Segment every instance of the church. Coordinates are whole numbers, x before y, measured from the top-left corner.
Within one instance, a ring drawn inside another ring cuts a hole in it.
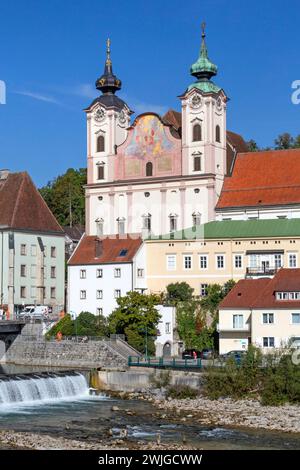
[[[85,110],[87,118],[87,155],[88,179],[86,189],[86,235],[107,236],[105,235],[136,233],[141,234],[144,238],[178,230],[216,220],[216,209],[225,177],[231,174],[237,153],[248,151],[246,144],[241,136],[226,129],[227,97],[225,91],[211,80],[217,73],[217,66],[209,59],[203,23],[200,55],[190,69],[192,79],[184,92],[180,94],[181,113],[170,109],[163,117],[150,111],[137,116],[131,124],[132,109],[117,94],[122,85],[120,79],[113,73],[110,46],[110,40],[107,41],[106,60],[103,74],[96,82],[96,88],[102,93]]]

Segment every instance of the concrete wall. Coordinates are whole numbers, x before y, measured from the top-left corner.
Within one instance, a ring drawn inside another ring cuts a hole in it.
[[[159,377],[161,373],[165,373],[165,371],[161,370],[145,368],[140,367],[136,368],[133,367],[128,370],[122,371],[116,371],[104,370],[98,372],[98,388],[101,390],[126,391],[130,392],[133,391],[137,391],[141,389],[154,388],[153,381],[151,376]],[[170,370],[170,385],[187,385],[193,388],[198,389],[202,387],[203,383],[203,374],[201,373],[188,372],[184,371],[176,371]]]

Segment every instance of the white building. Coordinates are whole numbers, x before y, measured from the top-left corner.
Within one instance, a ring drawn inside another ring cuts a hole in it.
[[[264,352],[268,352],[288,346],[300,346],[300,269],[282,269],[272,278],[250,279],[240,280],[220,304],[219,311],[219,350],[220,354],[226,353],[233,350],[247,350],[249,344],[259,347]]]
[[[183,351],[183,343],[179,341],[176,333],[176,308],[173,306],[169,306],[159,305],[156,307],[159,312],[161,316],[158,326],[158,334],[155,342],[156,352],[157,357],[175,357],[180,355]]]
[[[83,311],[87,311],[96,315],[102,314],[108,316],[117,306],[117,299],[130,291],[136,290],[143,292],[146,288],[146,271],[144,249],[141,238],[122,238],[118,236],[114,238],[106,238],[100,239],[94,236],[84,236],[68,262],[68,312],[78,315]]]

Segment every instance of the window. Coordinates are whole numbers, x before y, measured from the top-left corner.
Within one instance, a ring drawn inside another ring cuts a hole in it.
[[[103,269],[97,269],[96,272],[96,277],[98,278],[102,278],[103,276]]]
[[[217,268],[220,269],[224,269],[224,255],[217,255]]]
[[[55,266],[51,266],[51,278],[56,278],[56,267]]]
[[[146,167],[146,176],[148,176],[148,177],[153,175],[153,166],[152,162],[147,162]]]
[[[99,135],[101,136],[98,136],[97,141],[97,152],[104,152],[105,150],[105,139],[103,135]]]
[[[26,256],[26,244],[21,244],[20,249],[20,254],[24,256],[25,254]]]
[[[277,292],[276,295],[277,300],[288,300],[289,296],[288,292]]]
[[[185,255],[184,258],[184,269],[191,269],[192,267],[192,256],[190,255]]]
[[[100,306],[98,309],[97,307],[97,315],[102,315],[103,314],[103,310]]]
[[[173,232],[177,230],[177,216],[175,215],[171,215],[169,216],[170,220],[170,232]]]
[[[235,255],[234,258],[234,265],[236,269],[238,269],[242,268],[242,255]]]
[[[26,265],[21,265],[20,268],[20,273],[21,277],[26,277]]]
[[[118,220],[117,218],[118,226],[118,234],[124,234],[125,232],[125,219],[123,218],[119,218]]]
[[[167,270],[170,271],[175,271],[176,269],[176,255],[167,255]]]
[[[26,288],[25,286],[21,286],[20,289],[20,297],[22,298],[26,298]]]
[[[34,264],[32,264],[30,268],[30,276],[33,278],[37,277],[36,276],[36,265]],[[43,279],[43,276],[42,277]]]
[[[151,231],[151,214],[148,214],[143,216],[143,229],[146,230]]]
[[[194,156],[194,171],[201,171],[201,157],[199,156]]]
[[[81,300],[85,300],[86,298],[86,290],[81,290],[80,293],[80,298]]]
[[[103,291],[101,290],[97,290],[96,293],[96,298],[98,299],[102,299],[103,297]]]
[[[281,254],[275,254],[274,259],[275,264],[275,268],[277,268],[277,269],[281,267],[282,265],[282,258]]]
[[[137,277],[139,278],[143,278],[144,276],[144,269],[139,268],[138,270],[137,268]]]
[[[293,313],[292,316],[292,324],[300,324],[300,313]]]
[[[96,222],[96,232],[98,237],[99,237],[103,236],[104,230],[104,220],[102,219],[97,219]]]
[[[299,300],[300,298],[300,292],[290,292],[289,294],[289,298],[292,300]]]
[[[207,296],[208,292],[208,284],[201,284],[200,289],[200,293],[201,297],[203,297]]]
[[[273,324],[274,322],[274,314],[272,313],[264,313],[263,316],[263,324]]]
[[[166,323],[165,324],[165,334],[170,334],[171,332],[171,324],[172,323],[168,322]]]
[[[99,164],[98,166],[97,164],[97,179],[100,180],[104,179],[104,166],[103,164]]]
[[[216,142],[220,143],[221,142],[220,135],[220,127],[218,124],[216,127]]]
[[[114,277],[119,278],[121,277],[121,269],[119,268],[115,268],[114,271]]]
[[[56,247],[53,247],[52,245],[51,250],[51,256],[52,258],[56,258]]]
[[[243,315],[239,315],[233,315],[233,328],[236,329],[242,329],[244,326]]]
[[[207,255],[200,255],[200,269],[207,269],[208,264],[207,261],[208,258]]]
[[[36,287],[35,286],[31,286],[31,298],[36,298]]]
[[[80,272],[80,278],[82,279],[86,279],[86,270],[81,269]],[[52,268],[51,269],[52,271]]]
[[[116,298],[120,298],[121,296],[121,290],[117,289],[114,291],[114,297]]]
[[[127,255],[128,251],[127,249],[122,249],[119,253],[119,255],[117,256],[121,257],[125,257]]]
[[[36,256],[37,254],[37,247],[34,243],[32,246],[31,244],[31,256]]]
[[[289,260],[289,268],[296,268],[297,266],[297,255],[293,253],[294,254],[290,253],[288,256]]]
[[[201,214],[199,213],[194,213],[192,214],[193,220],[193,226],[200,226],[201,224]]]
[[[55,299],[56,297],[56,289],[55,287],[51,287],[50,293],[51,297],[51,299]]]
[[[199,141],[203,140],[202,139],[201,125],[199,124],[195,124],[193,127],[193,140],[194,142]]]
[[[263,347],[274,347],[275,345],[275,338],[273,337],[263,337]]]

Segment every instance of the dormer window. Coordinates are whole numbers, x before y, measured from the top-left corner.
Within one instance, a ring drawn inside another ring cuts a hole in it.
[[[300,300],[300,292],[294,291],[296,292],[276,292],[276,300],[281,300],[279,301],[286,300],[284,301],[291,300]]]

